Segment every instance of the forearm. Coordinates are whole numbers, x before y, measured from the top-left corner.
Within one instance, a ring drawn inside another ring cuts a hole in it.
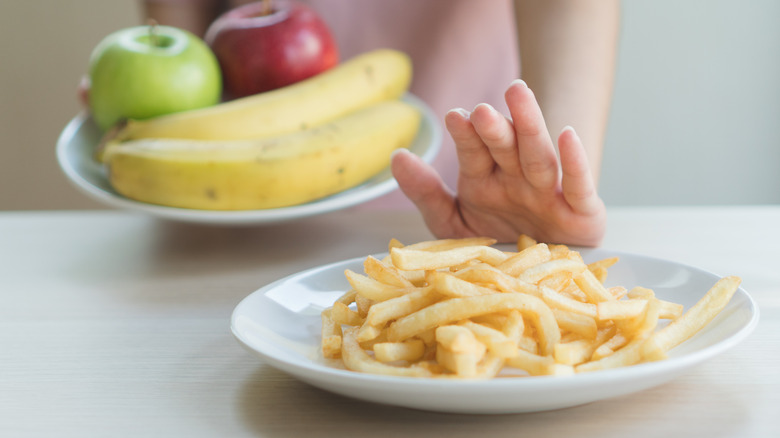
[[[547,126],[554,141],[565,125],[570,125],[576,129],[585,146],[594,177],[598,178],[612,95],[620,14],[618,0],[515,0],[518,40],[521,63],[521,76],[534,92],[543,112]]]

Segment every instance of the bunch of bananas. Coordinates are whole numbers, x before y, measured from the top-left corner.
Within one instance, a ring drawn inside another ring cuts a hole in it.
[[[360,184],[387,167],[393,149],[410,146],[419,128],[421,116],[418,109],[398,99],[407,91],[411,78],[411,62],[404,53],[383,49],[362,54],[314,77],[283,88],[219,104],[211,107],[167,115],[143,121],[129,121],[101,148],[98,157],[107,167],[110,184],[123,196],[144,202],[183,208],[214,210],[242,210],[284,207],[303,203],[336,193]]]

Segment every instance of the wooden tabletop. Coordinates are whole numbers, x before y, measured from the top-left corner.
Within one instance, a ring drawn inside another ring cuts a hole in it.
[[[237,303],[255,290],[279,278],[318,265],[383,251],[391,237],[406,243],[432,238],[415,212],[344,211],[278,225],[219,227],[162,221],[147,216],[113,211],[67,212],[0,212],[0,437],[275,437],[326,436],[360,437],[443,436],[648,436],[768,437],[780,435],[780,206],[752,207],[646,208],[610,209],[605,248],[655,256],[703,268],[720,275],[738,275],[762,311],[758,328],[746,341],[670,383],[635,394],[563,410],[521,415],[460,415],[433,413],[361,402],[313,388],[269,366],[239,346],[230,333],[229,318]]]

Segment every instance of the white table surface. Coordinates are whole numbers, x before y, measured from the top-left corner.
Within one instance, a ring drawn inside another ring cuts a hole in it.
[[[0,437],[166,437],[433,436],[642,436],[771,437],[780,435],[780,206],[714,208],[611,208],[604,247],[670,259],[724,275],[741,275],[744,287],[758,302],[762,318],[756,331],[742,344],[670,383],[632,395],[563,410],[531,414],[483,416],[439,414],[359,402],[310,387],[269,366],[240,347],[229,332],[229,316],[240,300],[260,287],[286,275],[326,263],[383,251],[392,236],[408,243],[431,238],[416,212],[341,212],[280,225],[227,228],[167,222],[141,215],[112,211],[68,212],[0,212]]]

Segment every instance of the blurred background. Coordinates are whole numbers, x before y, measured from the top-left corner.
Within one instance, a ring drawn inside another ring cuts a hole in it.
[[[780,25],[780,0],[655,0],[624,0],[621,42],[612,111],[599,190],[608,206],[637,205],[698,205],[780,203]],[[0,41],[4,41],[0,71],[0,210],[89,209],[103,207],[71,187],[57,165],[54,151],[56,140],[64,126],[80,111],[75,92],[93,47],[111,31],[142,23],[140,7],[134,0],[29,0],[0,2]]]

